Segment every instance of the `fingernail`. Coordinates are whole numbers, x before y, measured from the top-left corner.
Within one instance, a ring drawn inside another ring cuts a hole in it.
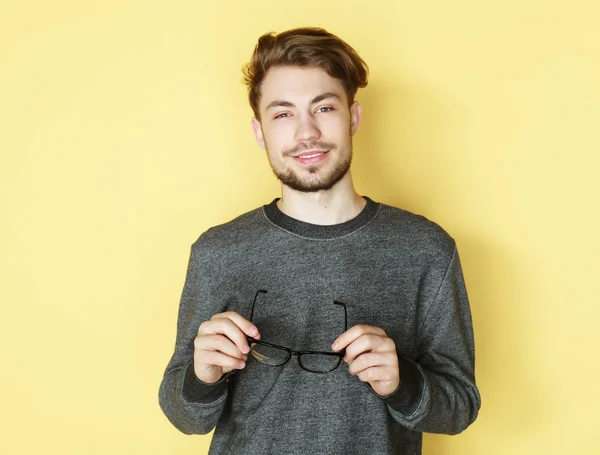
[[[258,333],[258,329],[256,327],[252,327],[249,331],[250,335],[252,336],[256,336]]]
[[[248,357],[247,355],[243,355],[243,360],[246,361]]]
[[[333,343],[332,348],[333,350],[337,350],[339,346],[338,342],[337,341]]]
[[[250,347],[247,345],[245,345],[242,349],[242,353],[245,354],[246,354],[250,351]]]
[[[246,365],[245,362],[241,361],[240,360],[239,367],[241,369],[243,369],[245,366]]]

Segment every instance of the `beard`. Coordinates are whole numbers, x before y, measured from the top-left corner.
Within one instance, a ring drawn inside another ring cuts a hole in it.
[[[317,166],[307,166],[306,171],[309,175],[304,177],[290,167],[286,167],[282,166],[278,167],[274,165],[272,160],[269,160],[273,173],[281,183],[299,192],[308,193],[329,190],[341,180],[348,172],[351,166],[353,151],[352,139],[350,136],[347,145],[349,153],[341,157],[334,167],[326,173]],[[283,152],[284,157],[293,155],[304,150],[318,149],[323,150],[329,150],[328,154],[337,149],[335,144],[317,141],[315,142],[304,143]],[[265,140],[265,146],[267,150],[267,155],[270,156],[268,145]]]

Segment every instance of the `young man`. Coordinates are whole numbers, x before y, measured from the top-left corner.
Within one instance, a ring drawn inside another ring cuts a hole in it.
[[[359,87],[367,86],[366,64],[347,43],[321,29],[304,28],[261,37],[245,73],[253,114],[252,125],[258,144],[266,151],[271,167],[281,183],[281,198],[223,225],[209,229],[193,244],[179,312],[176,346],[160,387],[160,405],[171,422],[185,434],[206,434],[215,428],[210,454],[421,454],[422,432],[457,434],[475,420],[481,403],[474,376],[474,349],[471,316],[455,242],[437,225],[424,218],[358,195],[351,177],[352,139],[360,124],[362,112],[354,97]]]

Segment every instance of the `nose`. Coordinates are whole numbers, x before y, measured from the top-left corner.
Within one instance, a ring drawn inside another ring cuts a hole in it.
[[[304,117],[305,118],[300,118],[298,126],[295,135],[295,139],[298,141],[307,141],[316,139],[320,137],[320,131],[313,117],[309,115]]]

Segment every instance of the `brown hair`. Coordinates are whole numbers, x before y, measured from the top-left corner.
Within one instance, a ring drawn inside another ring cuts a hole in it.
[[[248,87],[250,105],[256,118],[260,121],[259,103],[261,95],[260,86],[270,67],[277,66],[315,67],[321,68],[330,76],[340,80],[348,98],[349,107],[353,102],[358,88],[363,88],[367,86],[368,66],[352,47],[336,36],[321,28],[296,28],[281,33],[277,35],[273,32],[262,35],[259,39],[250,62],[243,67],[244,81]]]

